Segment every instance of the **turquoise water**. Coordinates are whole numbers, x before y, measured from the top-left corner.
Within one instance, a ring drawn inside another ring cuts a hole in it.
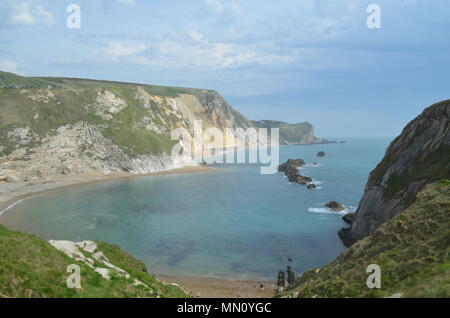
[[[76,241],[94,239],[116,244],[146,263],[151,273],[186,276],[219,277],[237,279],[274,279],[278,271],[290,265],[296,273],[327,264],[345,249],[336,233],[344,224],[340,215],[323,209],[324,202],[336,200],[353,209],[358,205],[369,173],[381,159],[388,144],[389,139],[347,139],[347,143],[280,147],[280,162],[292,158],[304,158],[307,163],[318,162],[318,167],[308,166],[303,169],[303,174],[312,177],[318,184],[318,190],[307,190],[305,186],[289,183],[282,174],[266,175],[259,174],[259,166],[246,164],[217,165],[218,170],[198,173],[146,177],[78,186],[48,194],[24,201],[0,216],[0,222],[14,229],[36,234],[46,239],[72,240]],[[317,158],[316,153],[322,149],[327,155],[323,158]]]

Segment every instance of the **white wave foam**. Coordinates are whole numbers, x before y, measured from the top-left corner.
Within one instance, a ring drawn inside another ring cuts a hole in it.
[[[2,210],[0,210],[0,216],[4,213],[10,210],[16,206],[17,205],[29,199],[34,198],[40,196],[38,195],[34,195],[36,196],[32,196],[22,199],[16,201],[4,209]]]
[[[307,164],[306,164],[302,167],[318,167],[322,165],[318,163],[309,163]]]
[[[334,211],[328,208],[311,208],[313,207],[308,208],[308,211],[312,213],[328,214],[332,214],[345,215],[349,213],[352,213],[356,211],[356,207],[350,206],[345,206],[345,209],[341,211]]]
[[[0,216],[4,213],[13,208],[18,204],[24,201],[26,199],[22,199],[20,200],[19,200],[13,203],[4,209],[0,211]]]

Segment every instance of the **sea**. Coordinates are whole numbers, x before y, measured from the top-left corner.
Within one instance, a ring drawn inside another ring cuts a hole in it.
[[[317,188],[309,191],[305,186],[289,182],[283,173],[261,174],[259,164],[232,163],[211,165],[217,169],[201,172],[140,177],[123,180],[108,181],[69,187],[19,202],[0,216],[0,223],[16,230],[34,234],[46,239],[79,241],[86,240],[100,240],[117,245],[146,264],[149,271],[155,274],[191,277],[205,277],[238,280],[275,280],[279,270],[284,270],[289,265],[297,275],[307,270],[324,266],[345,250],[337,234],[340,228],[345,227],[342,216],[355,210],[362,196],[368,176],[382,158],[389,143],[390,138],[345,138],[345,143],[280,146],[279,151],[280,163],[290,159],[303,158],[307,164],[299,170],[302,175],[311,177]],[[331,200],[341,202],[345,207],[344,211],[337,213],[326,208],[325,204]],[[325,157],[317,157],[318,151],[325,151]]]

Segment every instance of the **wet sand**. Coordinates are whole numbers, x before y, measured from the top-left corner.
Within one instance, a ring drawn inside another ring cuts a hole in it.
[[[221,279],[188,277],[164,276],[156,276],[160,279],[164,281],[180,285],[192,293],[194,297],[207,298],[272,298],[275,294],[275,282],[259,281],[237,281]]]

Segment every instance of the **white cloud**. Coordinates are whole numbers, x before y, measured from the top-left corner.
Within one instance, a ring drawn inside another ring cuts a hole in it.
[[[4,4],[2,8],[6,12],[6,16],[5,20],[7,25],[16,26],[33,26],[39,24],[43,24],[48,26],[53,24],[54,19],[52,13],[46,10],[40,5],[31,0],[25,0],[23,1],[19,1],[9,2],[8,4]]]
[[[215,11],[216,11],[220,12],[224,10],[224,9],[220,1],[221,0],[204,0],[205,4],[211,9]]]
[[[114,41],[108,43],[108,46],[105,51],[107,55],[113,59],[113,60],[118,61],[122,58],[127,57],[131,57],[136,55],[144,51],[149,48],[149,45],[145,43],[141,43],[133,45],[129,45],[127,46],[122,43],[123,42]]]
[[[253,64],[276,65],[290,63],[297,59],[297,52],[292,52],[288,55],[272,53],[264,48],[248,46],[242,44],[224,43],[220,42],[216,43],[211,43],[205,40],[199,34],[191,32],[190,36],[199,40],[194,43],[184,43],[179,41],[169,40],[164,40],[153,45],[153,51],[151,56],[137,56],[132,59],[133,63],[146,65],[162,69],[180,69],[184,68],[209,69],[223,69]]]
[[[204,3],[212,10],[218,12],[222,12],[228,9],[229,10],[236,12],[240,12],[241,8],[238,3],[234,0],[229,0],[225,2],[223,2],[220,0],[204,0]]]
[[[116,3],[124,5],[134,6],[135,4],[135,0],[115,0]]]
[[[18,64],[15,60],[4,58],[0,58],[0,70],[3,71],[17,73],[17,70]]]
[[[200,33],[196,31],[190,31],[192,32],[188,32],[188,34],[191,38],[193,40],[196,42],[202,42],[203,40],[203,35]]]

